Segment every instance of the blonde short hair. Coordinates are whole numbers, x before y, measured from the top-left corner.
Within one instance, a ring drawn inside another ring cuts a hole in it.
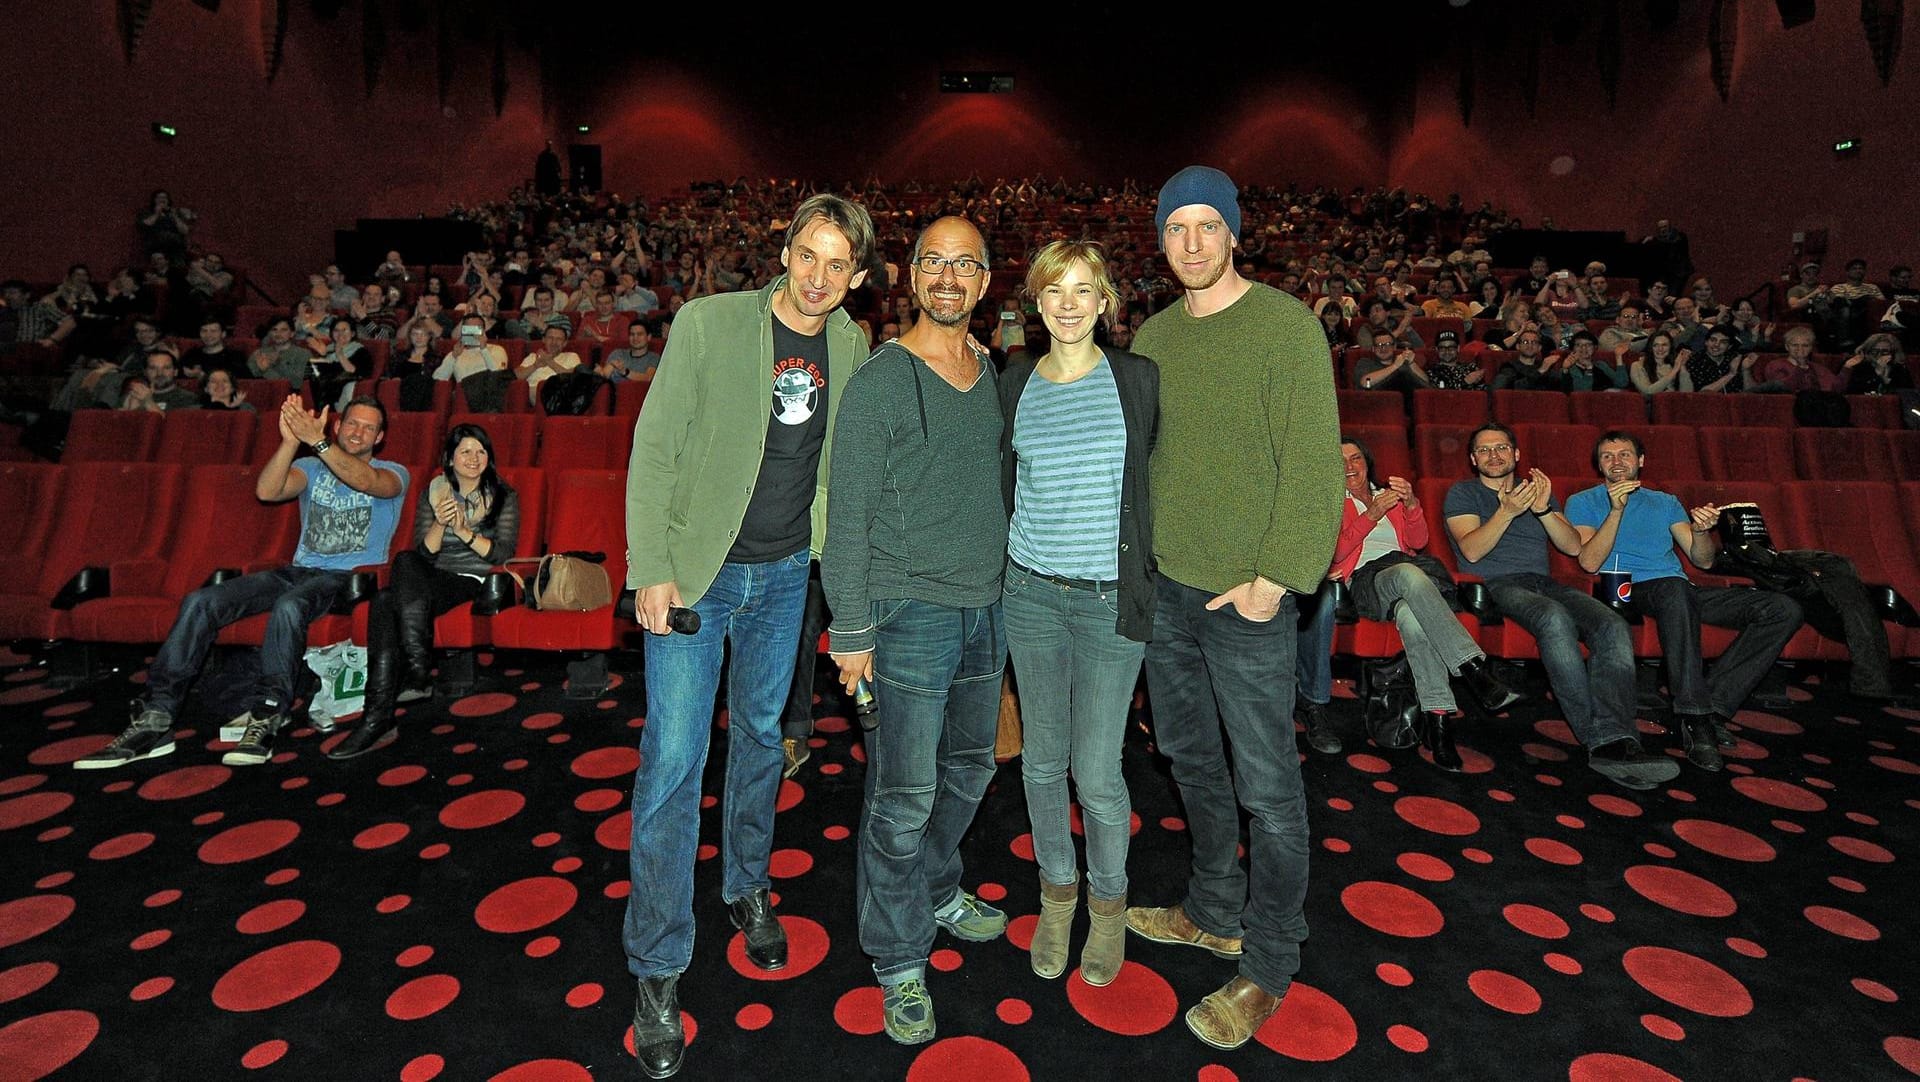
[[[1024,290],[1030,299],[1036,299],[1044,289],[1060,281],[1075,262],[1087,265],[1093,284],[1107,305],[1103,320],[1110,330],[1117,321],[1121,305],[1120,296],[1108,270],[1106,255],[1101,245],[1094,241],[1081,240],[1077,241],[1053,241],[1039,249],[1030,260]]]

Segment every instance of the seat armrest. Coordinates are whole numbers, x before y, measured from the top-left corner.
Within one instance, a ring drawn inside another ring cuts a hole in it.
[[[50,607],[56,610],[69,610],[83,602],[111,596],[111,577],[108,567],[87,567],[79,570],[56,594],[50,601]]]
[[[472,613],[477,616],[492,616],[512,608],[519,600],[518,584],[513,575],[501,567],[495,567],[489,572],[482,585],[481,595],[472,602]]]
[[[1920,627],[1920,612],[1916,612],[1915,606],[1890,584],[1864,584],[1869,597],[1873,600],[1882,619],[1892,621],[1903,627]]]
[[[346,583],[341,589],[329,611],[337,615],[350,615],[359,604],[369,601],[378,591],[378,566],[367,565],[350,572]]]

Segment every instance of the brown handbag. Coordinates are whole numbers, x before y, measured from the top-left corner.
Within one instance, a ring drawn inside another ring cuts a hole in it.
[[[509,562],[537,562],[537,567],[530,581],[517,574],[512,575],[522,589],[525,602],[529,607],[544,611],[591,611],[611,604],[613,600],[610,578],[601,563],[605,558],[603,553],[572,552],[551,554],[536,558],[525,558]]]
[[[997,763],[1004,763],[1021,754],[1023,747],[1022,722],[1017,698],[1013,686],[1011,672],[1003,676],[995,746],[995,759]]]

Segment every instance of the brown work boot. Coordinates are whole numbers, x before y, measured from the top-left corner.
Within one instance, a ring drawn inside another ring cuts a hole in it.
[[[1153,942],[1200,947],[1222,958],[1238,958],[1242,953],[1242,939],[1213,935],[1198,928],[1185,913],[1182,904],[1164,908],[1133,907],[1126,909],[1126,923],[1129,930]]]
[[[1080,973],[1082,980],[1090,986],[1100,987],[1110,984],[1117,976],[1125,958],[1126,897],[1104,898],[1092,894],[1090,889],[1088,896],[1090,927],[1081,958]]]
[[[1064,885],[1054,885],[1041,878],[1039,919],[1030,943],[1030,963],[1033,973],[1047,979],[1057,978],[1065,971],[1069,949],[1069,940],[1078,900],[1079,878],[1076,873],[1074,881]]]
[[[1206,1044],[1222,1050],[1234,1050],[1246,1043],[1280,1007],[1283,997],[1269,994],[1253,981],[1237,975],[1223,987],[1205,997],[1185,1015],[1188,1028]]]

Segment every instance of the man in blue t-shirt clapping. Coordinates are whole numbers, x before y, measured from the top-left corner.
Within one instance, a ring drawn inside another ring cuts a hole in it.
[[[262,611],[270,614],[261,651],[262,672],[253,707],[233,722],[244,731],[235,747],[222,757],[226,765],[260,765],[271,758],[274,735],[285,725],[306,643],[308,626],[331,607],[357,567],[385,563],[410,476],[404,466],[373,457],[385,433],[386,411],[373,397],[355,397],[343,409],[328,439],[328,409],[310,414],[299,395],[290,395],[280,408],[281,445],[260,472],[255,496],[267,503],[299,499],[300,539],[290,566],[247,574],[196,590],[186,598],[149,671],[147,696],[132,703],[133,722],[105,748],[74,763],[76,769],[105,769],[172,753],[175,745],[172,730],[177,712],[221,628]],[[293,464],[302,445],[312,448],[313,456]]]
[[[1654,619],[1667,665],[1676,725],[1689,760],[1704,770],[1717,771],[1723,767],[1719,749],[1735,744],[1725,726],[1802,623],[1801,607],[1788,596],[1751,587],[1703,587],[1688,581],[1674,550],[1677,545],[1697,568],[1711,569],[1720,550],[1714,530],[1721,513],[1710,503],[1688,511],[1673,495],[1640,486],[1645,451],[1637,437],[1613,430],[1598,439],[1593,457],[1605,483],[1576,494],[1567,501],[1566,516],[1580,535],[1579,565],[1589,573],[1622,572],[1631,577],[1631,604]],[[1738,635],[1708,673],[1701,658],[1700,627],[1703,623],[1738,630]]]

